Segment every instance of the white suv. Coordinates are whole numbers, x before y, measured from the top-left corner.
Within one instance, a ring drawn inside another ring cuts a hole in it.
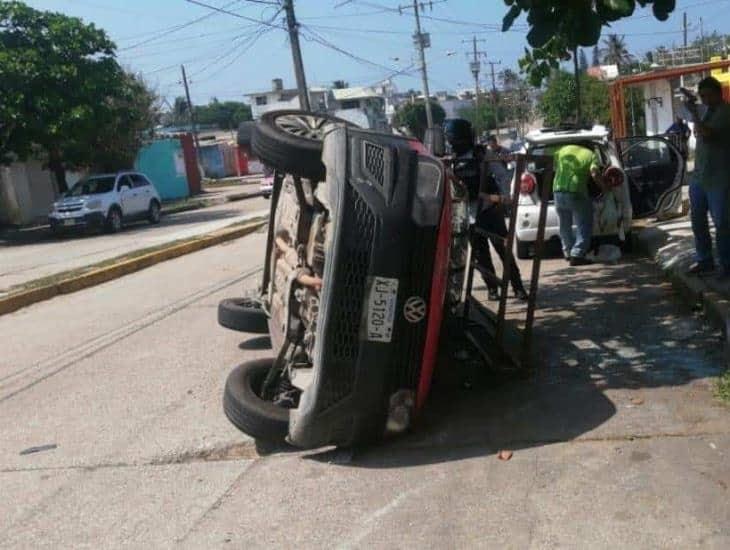
[[[53,233],[59,233],[65,229],[96,227],[104,228],[111,233],[118,232],[123,226],[124,222],[139,219],[146,219],[154,225],[160,221],[161,200],[155,187],[145,175],[135,172],[119,172],[112,174],[90,175],[79,181],[54,204],[49,215],[49,223]]]
[[[544,129],[528,133],[521,152],[537,156],[552,155],[559,146],[569,144],[582,145],[595,151],[601,162],[607,182],[611,189],[594,198],[594,238],[617,241],[620,245],[630,245],[630,233],[633,219],[652,216],[663,216],[681,210],[681,189],[685,174],[685,162],[678,148],[668,140],[659,136],[626,138],[610,142],[605,127],[597,126],[591,129],[574,130]],[[520,185],[520,197],[517,210],[516,240],[517,256],[523,259],[528,258],[537,235],[541,191],[543,183],[543,169],[535,163],[528,163],[526,172],[513,175],[512,186]],[[551,190],[544,240],[559,238],[559,222]]]

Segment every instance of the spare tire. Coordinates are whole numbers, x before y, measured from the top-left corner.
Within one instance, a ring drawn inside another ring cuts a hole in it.
[[[325,169],[321,159],[324,135],[338,124],[353,125],[348,121],[324,114],[298,110],[270,111],[262,115],[253,130],[252,137],[252,149],[262,162],[284,172],[297,176],[318,180],[324,179]]]
[[[237,331],[258,334],[268,334],[268,317],[262,307],[261,303],[249,298],[232,298],[223,300],[219,303],[218,310],[218,321],[221,326]]]
[[[279,442],[283,442],[288,434],[289,420],[289,409],[277,406],[272,402],[262,399],[259,395],[264,379],[274,363],[273,357],[246,362],[236,367],[229,375],[226,381],[223,399],[224,412],[228,419],[241,431],[257,439]]]

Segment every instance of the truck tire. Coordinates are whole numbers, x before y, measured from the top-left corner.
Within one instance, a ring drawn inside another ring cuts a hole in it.
[[[220,301],[218,308],[218,323],[222,326],[229,329],[244,332],[258,334],[268,334],[268,318],[260,303],[248,298],[230,298]]]
[[[258,393],[267,374],[274,364],[274,358],[266,358],[243,363],[235,368],[229,375],[226,381],[223,399],[223,405],[224,413],[234,426],[246,434],[258,439],[276,442],[283,442],[288,434],[289,420],[289,410],[259,397]]]
[[[321,181],[326,173],[321,158],[324,135],[336,124],[352,124],[342,119],[324,114],[296,110],[283,110],[264,113],[252,131],[252,150],[264,164],[274,167],[279,170],[293,175]]]

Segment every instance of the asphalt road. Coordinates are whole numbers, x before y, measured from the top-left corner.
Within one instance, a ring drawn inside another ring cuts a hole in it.
[[[270,201],[257,197],[202,209],[163,216],[160,224],[153,226],[145,222],[132,223],[117,234],[84,233],[70,234],[59,239],[53,237],[48,230],[32,231],[25,237],[23,233],[16,235],[14,239],[0,241],[0,292],[13,286],[68,270],[82,267],[137,250],[213,231],[239,221],[247,215],[268,210]]]
[[[343,451],[265,453],[230,425],[221,412],[221,389],[228,371],[241,360],[266,355],[261,339],[218,328],[215,318],[217,301],[257,285],[265,235],[260,233],[161,264],[129,276],[0,317],[0,418],[0,547],[370,548],[417,547],[546,548],[687,547],[728,548],[730,539],[730,410],[713,399],[709,378],[723,367],[720,344],[693,313],[675,305],[670,288],[643,262],[573,269],[559,259],[545,262],[537,330],[540,376],[532,381],[497,377],[446,360],[424,415],[411,434],[356,455]],[[515,452],[510,461],[500,461],[494,456],[503,448]]]

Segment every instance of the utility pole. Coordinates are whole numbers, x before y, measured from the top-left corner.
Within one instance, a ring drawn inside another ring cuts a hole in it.
[[[473,54],[472,60],[469,64],[471,72],[474,78],[475,86],[475,114],[474,121],[475,131],[478,137],[480,128],[479,127],[479,77],[481,65],[479,58],[480,55],[486,55],[485,52],[478,51],[477,46],[477,42],[487,42],[483,39],[477,40],[475,35],[472,40],[473,49],[472,56]],[[462,43],[468,43],[469,41],[463,39]]]
[[[486,62],[490,65],[491,70],[492,90],[492,100],[494,112],[495,124],[495,131],[498,135],[499,126],[498,101],[496,83],[495,72],[494,65],[501,65],[501,60],[498,61],[490,61]]]
[[[428,33],[422,33],[421,29],[418,0],[413,0],[412,6],[408,5],[398,7],[400,14],[403,9],[414,9],[416,25],[416,32],[414,36],[414,41],[419,51],[424,97],[425,95],[425,106],[428,128],[432,128],[434,124],[430,101],[430,94],[428,84],[427,66],[426,64],[425,49],[430,47],[430,37]],[[430,6],[432,10],[432,2],[429,2]]]
[[[704,63],[705,61],[705,46],[704,41],[703,22],[703,18],[701,17],[699,18],[700,22],[700,42],[701,62]]]
[[[196,152],[196,158],[199,154],[199,143],[197,127],[195,114],[193,106],[191,102],[187,78],[184,65],[181,65],[182,79],[184,86],[188,108],[190,115],[191,124]]]
[[[683,64],[686,64],[687,46],[688,37],[687,33],[688,29],[687,20],[687,14],[686,10],[683,14]],[[684,75],[680,75],[680,86],[684,88]]]
[[[307,111],[311,110],[304,70],[302,57],[299,40],[298,25],[294,11],[293,0],[284,0],[283,5],[285,12],[291,47],[299,98],[301,108]]]

